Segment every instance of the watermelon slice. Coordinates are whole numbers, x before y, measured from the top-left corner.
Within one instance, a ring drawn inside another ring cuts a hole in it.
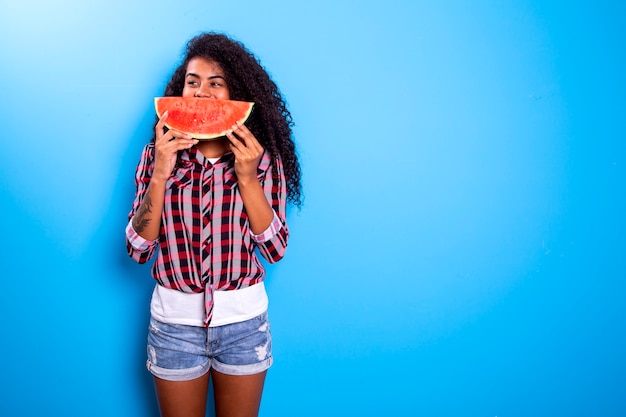
[[[154,101],[157,115],[160,119],[164,112],[168,110],[168,116],[165,124],[168,128],[178,130],[188,134],[197,139],[211,139],[223,136],[238,122],[244,123],[250,116],[254,103],[250,102],[190,97],[156,97]]]

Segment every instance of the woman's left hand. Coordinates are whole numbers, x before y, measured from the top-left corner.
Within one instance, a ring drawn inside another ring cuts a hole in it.
[[[239,122],[232,129],[232,132],[227,132],[226,136],[230,142],[230,147],[235,156],[235,160],[234,167],[239,181],[246,180],[256,179],[257,173],[257,168],[264,151],[263,148],[255,137],[246,126]]]

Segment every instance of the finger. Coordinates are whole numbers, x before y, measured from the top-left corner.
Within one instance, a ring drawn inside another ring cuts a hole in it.
[[[232,134],[226,135],[230,140],[230,148],[235,156],[235,162],[244,162],[257,161],[260,154],[252,149],[245,146],[246,145]]]
[[[156,161],[163,161],[161,162],[169,161],[180,151],[189,149],[195,144],[191,141],[177,141],[175,142],[171,142],[163,146],[158,148],[156,152]]]
[[[187,140],[191,140],[194,139],[190,134],[176,130],[169,130],[167,134],[171,134],[171,136],[170,140],[183,139]]]
[[[238,139],[233,137],[231,133],[230,142],[230,149],[233,153],[235,157],[235,163],[243,162],[251,158],[249,151],[242,142]]]
[[[188,139],[190,140],[184,139],[186,140],[178,139],[180,140],[172,141],[171,143],[172,149],[176,152],[181,150],[188,149],[195,145],[200,141],[196,139]]]
[[[164,124],[167,119],[169,114],[168,111],[165,111],[160,117],[158,123],[162,125],[164,125]]]
[[[169,116],[168,110],[167,112],[166,110],[160,118],[155,127],[155,128],[160,130],[160,131],[164,132],[164,129],[167,127],[166,122]],[[178,137],[179,136],[187,135],[183,132],[181,132],[174,129],[168,128],[168,131],[170,131],[178,133]]]
[[[238,130],[242,132],[247,134],[251,134],[251,133],[247,126],[242,123],[239,121],[237,121],[232,127],[233,130]]]
[[[245,146],[251,149],[257,153],[263,153],[263,148],[252,132],[245,125],[238,121],[232,128],[234,133],[244,142]]]
[[[245,148],[245,142],[237,136],[232,132],[228,132],[227,131],[226,136],[230,143],[231,147],[234,147],[240,150]]]
[[[168,116],[168,112],[166,110],[160,118],[155,126],[155,131],[156,139],[159,140],[165,133],[165,120],[166,122]]]
[[[166,120],[168,119],[169,115],[168,111],[165,111],[160,118],[155,127],[156,135],[158,141],[160,139],[169,141],[178,138],[192,139],[191,135],[181,131],[174,129],[169,128],[165,132],[166,124]]]
[[[159,139],[160,142],[166,142],[164,143],[170,142],[176,140],[183,140],[187,141],[195,139],[190,135],[186,133],[171,129],[170,129],[162,135]]]
[[[199,142],[199,140],[190,137],[190,136],[180,132],[173,131],[169,131],[160,138],[155,143],[157,150],[166,153],[170,153],[178,151],[178,150],[187,149]],[[180,136],[173,136],[175,135],[182,135]]]
[[[240,149],[236,148],[231,142],[230,147],[230,149],[232,153],[233,153],[235,158],[235,162],[241,161],[243,157],[243,156]]]
[[[247,127],[240,122],[236,122],[236,124],[231,127],[232,131],[238,136],[242,138],[244,141],[251,140],[256,140],[253,135]]]

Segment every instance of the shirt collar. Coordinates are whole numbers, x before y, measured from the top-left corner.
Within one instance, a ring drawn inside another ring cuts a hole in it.
[[[233,165],[234,163],[234,154],[231,152],[227,152],[213,165],[217,168],[224,167],[224,180],[226,184],[232,187],[236,185],[236,178]],[[189,165],[195,163],[203,165],[212,165],[205,156],[194,147],[193,147],[185,151],[182,151],[179,156],[182,165]],[[257,168],[257,178],[262,178],[269,169],[271,165],[271,154],[265,149]]]

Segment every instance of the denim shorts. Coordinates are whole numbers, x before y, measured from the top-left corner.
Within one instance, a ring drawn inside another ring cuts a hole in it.
[[[156,377],[172,381],[183,381],[195,379],[205,374],[211,369],[230,375],[250,375],[260,373],[268,369],[272,365],[271,335],[267,312],[243,322],[208,328],[176,324],[166,324],[151,318],[149,328],[147,348],[147,368]]]

